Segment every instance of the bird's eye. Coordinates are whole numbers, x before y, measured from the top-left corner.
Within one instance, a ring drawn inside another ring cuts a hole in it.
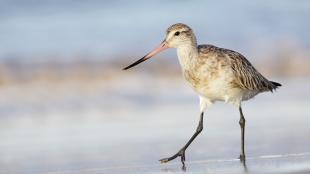
[[[178,31],[177,32],[176,31],[174,35],[177,36],[181,33]]]

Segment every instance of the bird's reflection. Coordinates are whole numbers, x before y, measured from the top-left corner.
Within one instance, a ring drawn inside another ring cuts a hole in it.
[[[241,162],[240,163],[243,168],[245,173],[248,173],[248,168],[247,167],[246,160],[244,159],[239,161]]]
[[[179,169],[175,168],[163,168],[162,167],[161,172],[165,172],[172,173],[179,172]]]
[[[162,168],[161,171],[163,172],[167,172],[172,173],[181,171],[180,170],[180,169],[184,172],[188,171],[187,170],[186,164],[184,164],[186,163],[182,164],[181,168],[175,168],[171,167],[167,168]],[[245,159],[241,160],[240,161],[240,166],[243,170],[245,174],[248,174],[249,172],[246,161]]]
[[[181,169],[182,169],[182,171],[186,172],[186,166],[184,162]]]
[[[162,168],[161,171],[163,172],[167,172],[171,173],[178,172],[180,171],[179,168],[175,168],[172,167],[168,168]],[[181,172],[182,171],[185,172],[186,172],[186,166],[184,163],[181,168]]]

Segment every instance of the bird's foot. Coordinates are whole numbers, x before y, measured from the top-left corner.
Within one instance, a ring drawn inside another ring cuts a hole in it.
[[[246,163],[246,158],[244,154],[242,155],[241,153],[239,157],[240,161],[240,163],[243,167],[246,174],[248,171]]]
[[[240,154],[239,158],[240,160],[240,162],[245,162],[246,158],[244,154]]]
[[[178,157],[181,157],[182,166],[182,170],[186,170],[185,163],[185,149],[182,148],[179,152],[174,155],[170,157],[161,159],[159,160],[161,164],[162,163],[166,163]]]

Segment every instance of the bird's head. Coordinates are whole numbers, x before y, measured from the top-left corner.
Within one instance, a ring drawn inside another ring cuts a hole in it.
[[[171,26],[167,29],[165,41],[168,46],[169,47],[174,48],[178,48],[179,46],[186,45],[195,45],[196,43],[196,38],[192,30],[189,26],[186,25],[181,23],[178,23]]]
[[[181,23],[177,23],[177,24],[172,25],[167,29],[166,36],[162,43],[156,48],[143,57],[132,64],[122,69],[126,70],[141,63],[142,62],[150,58],[160,52],[168,48],[178,48],[178,47],[186,45],[195,46],[197,45],[196,40],[196,38],[191,28],[186,25]]]

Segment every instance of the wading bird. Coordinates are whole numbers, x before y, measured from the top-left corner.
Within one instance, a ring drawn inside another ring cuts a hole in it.
[[[182,71],[184,77],[193,89],[199,96],[200,100],[200,120],[197,128],[195,132],[186,144],[175,154],[170,157],[161,159],[160,162],[165,163],[170,161],[180,156],[184,169],[185,165],[185,151],[192,142],[203,129],[203,117],[206,108],[217,101],[223,101],[231,104],[239,110],[240,116],[239,122],[241,129],[241,144],[240,161],[245,164],[244,137],[245,131],[245,121],[240,102],[248,100],[260,93],[274,90],[282,84],[267,80],[264,76],[260,74],[244,56],[237,52],[227,49],[221,48],[211,45],[197,45],[197,43],[195,35],[190,27],[184,24],[179,23],[171,26],[167,29],[166,36],[163,42],[155,49],[137,61],[122,70],[126,70],[150,58],[159,52],[169,48],[176,48],[179,61]]]

